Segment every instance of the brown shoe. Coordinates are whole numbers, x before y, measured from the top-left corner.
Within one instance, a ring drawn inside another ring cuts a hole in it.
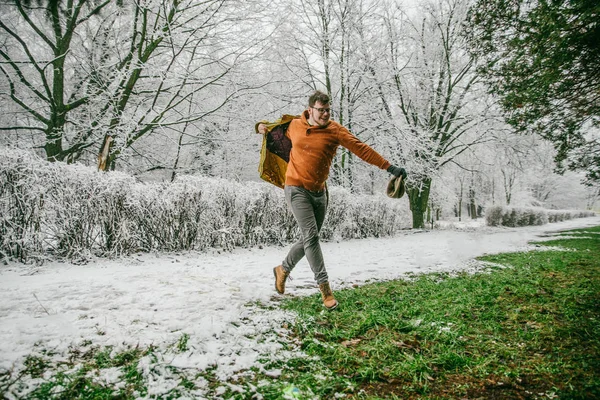
[[[338,306],[338,302],[337,301],[334,297],[332,291],[328,282],[319,285],[320,290],[322,295],[323,303],[323,304],[328,310],[332,310],[336,308]]]
[[[273,271],[275,278],[275,287],[276,291],[280,294],[284,294],[285,290],[285,282],[289,275],[289,272],[285,271],[281,264],[273,269]]]

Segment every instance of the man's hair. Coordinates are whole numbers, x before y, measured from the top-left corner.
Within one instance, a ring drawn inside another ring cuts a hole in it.
[[[327,94],[320,91],[315,91],[309,98],[308,103],[309,107],[313,107],[316,103],[316,102],[320,102],[321,104],[326,105],[330,103],[330,98]]]

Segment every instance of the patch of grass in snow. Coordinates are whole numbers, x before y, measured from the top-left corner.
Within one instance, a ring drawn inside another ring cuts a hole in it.
[[[119,352],[114,352],[111,347],[104,348],[90,348],[86,349],[72,348],[67,360],[53,365],[49,358],[38,356],[29,356],[24,363],[25,369],[12,381],[1,387],[4,398],[9,398],[13,397],[29,399],[96,399],[135,398],[134,394],[142,395],[146,392],[144,379],[137,367],[140,358],[147,354],[151,349],[132,348]],[[20,378],[26,377],[37,378],[42,381],[31,390],[22,386],[26,384]]]
[[[189,334],[185,333],[184,332],[180,338],[177,343],[176,347],[177,349],[180,353],[184,352],[188,350],[188,346]]]
[[[29,374],[34,378],[38,378],[42,377],[45,371],[51,367],[51,363],[46,357],[39,355],[29,355],[24,362],[25,367]]]
[[[486,274],[431,274],[415,277],[410,281],[396,281],[377,283],[335,292],[341,306],[333,312],[324,312],[319,295],[285,301],[283,307],[298,313],[298,319],[291,325],[291,336],[311,358],[291,359],[274,366],[282,371],[277,380],[259,374],[252,383],[263,382],[259,392],[266,399],[276,399],[288,385],[295,385],[303,398],[402,399],[480,398],[600,398],[600,238],[589,232],[600,232],[600,227],[569,231],[570,238],[542,242],[538,245],[565,249],[484,256],[481,260],[510,267],[490,267]],[[251,398],[233,394],[231,398],[242,399]]]

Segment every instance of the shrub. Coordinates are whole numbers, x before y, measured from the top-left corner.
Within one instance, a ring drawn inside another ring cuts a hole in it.
[[[548,210],[540,208],[525,208],[507,207],[494,205],[486,208],[486,224],[489,226],[503,226],[514,227],[540,225],[548,223],[564,221],[569,219],[595,216],[595,213],[591,211],[571,210]]]
[[[27,153],[13,150],[0,149],[0,256],[26,261],[51,256],[83,261],[91,256],[113,256],[141,251],[159,251],[204,250],[211,247],[228,249],[262,245],[281,245],[297,240],[299,233],[292,215],[287,208],[282,190],[271,185],[257,182],[241,183],[220,179],[196,176],[181,176],[172,183],[142,183],[125,174],[114,172],[102,173],[88,167],[46,162]],[[406,205],[382,196],[354,195],[341,188],[331,188],[328,214],[320,235],[326,240],[336,238],[342,239],[387,236],[409,226],[411,220]]]
[[[494,205],[486,208],[486,215],[485,213],[486,224],[489,226],[497,226],[501,225],[502,220],[503,208],[502,206],[498,206]]]

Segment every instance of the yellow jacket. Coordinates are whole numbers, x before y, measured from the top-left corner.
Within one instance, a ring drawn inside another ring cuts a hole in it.
[[[285,184],[286,174],[290,151],[292,146],[291,141],[286,134],[289,125],[292,120],[300,117],[286,114],[275,122],[261,121],[255,124],[255,131],[258,132],[258,125],[262,123],[266,125],[267,129],[267,133],[263,135],[263,139],[260,160],[258,170],[262,179],[279,187],[283,188]]]

